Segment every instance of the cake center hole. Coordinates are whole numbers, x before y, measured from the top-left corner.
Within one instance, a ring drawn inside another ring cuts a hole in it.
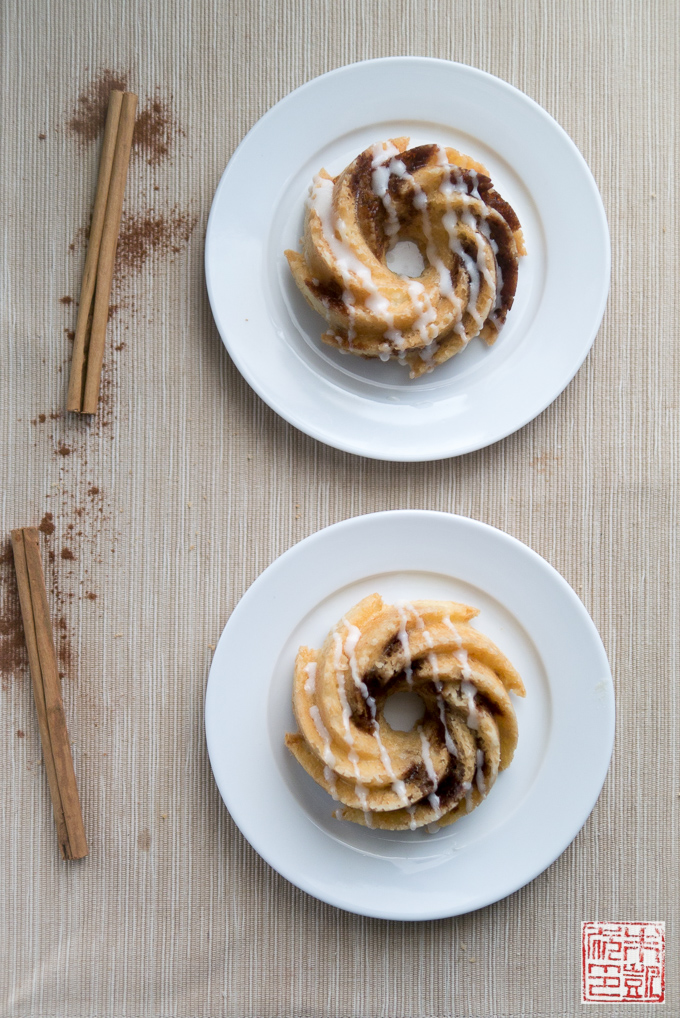
[[[413,692],[403,691],[392,694],[386,701],[383,710],[386,720],[392,729],[405,732],[411,731],[417,722],[421,720],[424,714],[424,704],[419,695]]]
[[[419,277],[424,272],[424,261],[421,253],[416,243],[408,240],[399,241],[386,252],[386,265],[394,274],[403,275],[413,278]]]

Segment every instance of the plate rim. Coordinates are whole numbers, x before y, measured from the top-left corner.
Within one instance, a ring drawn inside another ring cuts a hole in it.
[[[239,372],[256,394],[279,416],[296,429],[325,445],[363,458],[387,462],[432,462],[464,455],[488,447],[519,431],[543,413],[571,383],[591,350],[602,323],[611,285],[611,237],[601,194],[588,163],[568,133],[542,106],[520,89],[499,77],[472,65],[440,58],[412,55],[404,56],[393,55],[344,64],[307,80],[277,101],[252,125],[232,153],[222,173],[214,194],[206,229],[204,253],[204,266],[206,285],[211,311],[220,339]],[[368,450],[336,428],[332,433],[316,424],[314,420],[298,415],[279,398],[274,398],[239,354],[238,344],[231,341],[228,325],[218,322],[215,297],[216,283],[212,277],[210,252],[217,213],[218,199],[226,185],[230,168],[252,135],[266,128],[268,122],[301,94],[314,88],[318,83],[362,68],[396,63],[445,66],[482,79],[507,92],[532,109],[565,143],[580,166],[597,210],[597,227],[604,250],[604,259],[599,298],[590,329],[584,333],[584,340],[577,357],[569,367],[569,375],[564,374],[529,410],[512,421],[494,429],[491,436],[472,435],[468,442],[433,451],[414,450],[405,454],[396,449],[383,446]]]
[[[433,510],[397,509],[369,513],[351,517],[315,531],[283,552],[264,569],[243,594],[224,626],[213,657],[205,693],[203,718],[210,766],[223,803],[242,835],[261,858],[285,879],[309,895],[352,914],[397,921],[421,921],[451,917],[468,913],[502,900],[530,883],[556,861],[574,841],[594,809],[610,768],[614,744],[616,715],[612,674],[605,648],[596,626],[585,606],[569,583],[549,562],[523,542],[498,528],[469,517]],[[517,883],[513,882],[504,892],[487,898],[483,896],[471,907],[456,908],[448,905],[439,910],[428,909],[421,913],[396,909],[378,911],[374,908],[348,902],[342,893],[334,894],[331,888],[315,889],[295,867],[276,859],[276,853],[249,829],[249,822],[237,808],[234,815],[228,801],[228,796],[215,771],[212,746],[216,745],[217,734],[210,716],[214,697],[219,696],[217,672],[219,665],[219,645],[228,639],[227,632],[236,623],[274,574],[286,569],[302,545],[307,549],[319,542],[331,531],[335,533],[373,523],[378,526],[383,517],[415,518],[419,522],[434,517],[446,519],[449,525],[469,527],[507,542],[515,552],[529,556],[571,602],[597,651],[603,675],[607,682],[607,709],[600,725],[605,764],[594,781],[589,794],[574,812],[577,819],[570,824],[570,833],[566,842],[553,851]]]

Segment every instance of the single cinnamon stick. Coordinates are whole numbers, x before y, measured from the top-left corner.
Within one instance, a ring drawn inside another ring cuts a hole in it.
[[[123,96],[106,209],[100,246],[90,340],[87,358],[87,367],[81,412],[93,414],[97,411],[110,296],[115,260],[135,119],[137,96],[126,92]]]
[[[90,321],[96,281],[101,242],[119,125],[123,93],[113,89],[110,94],[91,226],[81,288],[77,322],[74,341],[67,399],[67,410],[79,412],[82,408],[82,400],[86,374]]]
[[[61,689],[39,545],[39,531],[35,528],[14,529],[11,534],[25,636],[44,759],[61,853],[64,859],[78,859],[87,856],[88,851],[61,693]]]

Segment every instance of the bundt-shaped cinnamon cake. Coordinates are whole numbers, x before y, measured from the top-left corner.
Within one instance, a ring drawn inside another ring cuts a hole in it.
[[[517,282],[519,257],[526,253],[520,224],[511,206],[495,190],[485,167],[454,149],[431,144],[407,149],[408,138],[397,138],[368,148],[334,179],[323,168],[313,181],[306,209],[302,252],[285,251],[295,282],[311,306],[324,317],[329,326],[321,338],[326,344],[365,358],[396,359],[409,366],[411,378],[419,376],[454,356],[476,335],[490,345],[495,341],[513,303]],[[387,265],[393,247],[402,240],[417,245],[424,267],[417,279],[394,271]]]
[[[430,824],[448,825],[473,809],[489,794],[499,772],[510,764],[517,742],[517,721],[509,693],[525,696],[524,684],[514,667],[490,640],[468,624],[478,610],[455,602],[431,600],[387,604],[375,593],[352,608],[331,631],[320,651],[302,646],[297,654],[292,705],[300,731],[285,736],[288,748],[313,779],[343,806],[337,816],[366,826],[393,830],[414,829]],[[385,702],[393,693],[410,690],[420,695],[425,715],[409,732],[392,728],[384,716]]]

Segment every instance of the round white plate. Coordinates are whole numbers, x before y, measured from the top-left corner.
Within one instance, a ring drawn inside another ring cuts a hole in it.
[[[401,461],[433,460],[462,454],[487,446],[522,427],[550,404],[572,379],[591,347],[603,314],[609,286],[610,250],[607,224],[599,192],[585,161],[561,127],[531,99],[500,79],[465,65],[419,57],[394,57],[350,65],[318,77],[289,94],[257,122],[235,152],[222,177],[213,202],[206,238],[207,287],[217,328],[238,369],[264,401],[291,424],[324,443],[365,457]],[[307,305],[294,283],[283,252],[297,247],[302,233],[305,201],[314,175],[323,167],[335,175],[372,142],[409,134],[413,146],[430,142],[453,146],[484,162],[501,194],[514,206],[524,230],[529,255],[521,260],[516,300],[500,337],[491,349],[478,339],[431,374],[412,381],[401,365],[346,356],[320,343],[325,321]]]
[[[550,565],[520,542],[485,524],[449,514],[423,511],[393,511],[357,517],[328,527],[297,544],[269,566],[251,586],[233,612],[216,649],[206,694],[205,719],[208,750],[216,782],[232,817],[255,850],[283,876],[315,897],[351,912],[396,920],[432,919],[465,913],[503,898],[533,879],[557,858],[572,841],[593,808],[608,769],[614,737],[614,692],[607,659],[595,626],[575,593]],[[284,747],[284,733],[296,730],[291,704],[294,657],[300,643],[319,647],[332,625],[356,602],[373,591],[389,599],[447,598],[466,602],[482,610],[473,624],[495,641],[518,669],[526,684],[526,699],[515,699],[520,741],[512,765],[500,775],[489,796],[473,813],[438,833],[377,831],[333,819],[336,804],[304,771]]]

